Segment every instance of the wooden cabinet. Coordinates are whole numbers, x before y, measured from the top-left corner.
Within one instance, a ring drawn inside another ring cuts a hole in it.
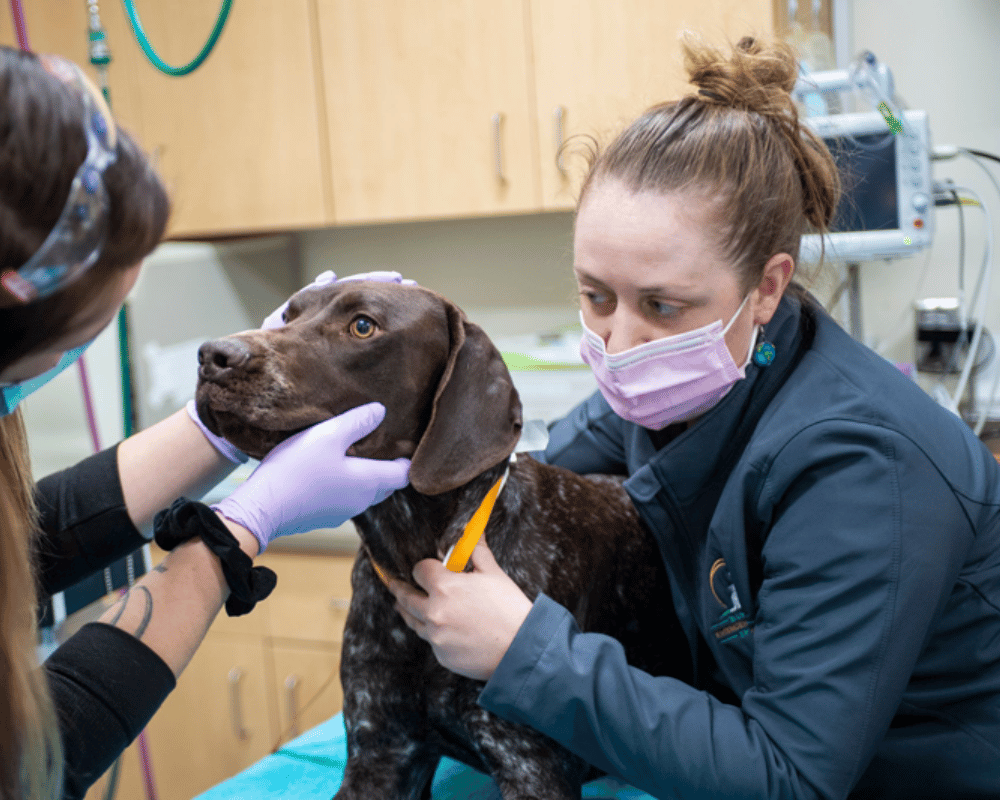
[[[275,570],[279,577],[275,591],[250,614],[232,619],[222,611],[170,696],[147,726],[146,735],[159,800],[188,800],[246,768],[282,744],[340,712],[342,704],[339,663],[343,629],[350,597],[350,574],[354,555],[314,555],[267,553],[256,562]],[[146,797],[137,744],[133,744],[123,755],[117,798],[137,800]],[[104,776],[91,788],[86,800],[103,799],[108,777]]]
[[[23,8],[31,47],[37,53],[58,53],[82,65],[88,60],[86,27],[87,21],[85,4],[70,0],[49,0],[49,3],[24,3]],[[5,9],[0,19],[0,44],[17,48],[17,42],[9,12]]]
[[[655,103],[677,98],[688,91],[678,43],[680,30],[691,29],[718,43],[752,32],[763,37],[772,35],[771,0],[704,0],[686,3],[652,2],[648,0],[531,0],[531,27],[543,205],[545,209],[568,209],[574,206],[585,163],[580,156],[586,153],[589,139],[602,144],[638,114]],[[570,144],[560,152],[561,144],[571,138]]]
[[[313,557],[277,554],[268,565],[279,574],[279,584],[266,603],[270,635],[268,639],[269,667],[275,701],[276,729],[275,740],[286,741],[330,718],[342,708],[343,698],[339,673],[340,650],[351,595],[350,576],[354,557]]]
[[[240,771],[269,753],[276,737],[276,698],[264,666],[268,655],[265,641],[260,637],[211,631],[206,638],[169,696],[146,728],[152,773],[160,800],[187,800]],[[145,797],[138,745],[134,742],[123,754],[117,798],[133,800]],[[87,800],[102,798],[108,779],[105,775],[87,794]]]
[[[190,237],[346,224],[522,213],[572,208],[581,171],[578,159],[557,157],[561,142],[578,134],[604,139],[647,106],[686,92],[678,42],[678,31],[688,27],[717,43],[749,33],[770,37],[784,24],[785,5],[777,0],[704,0],[680,3],[654,0],[451,0],[437,3],[402,0],[242,0],[234,5],[224,34],[203,66],[188,76],[173,79],[155,71],[138,48],[120,3],[102,3],[101,12],[114,58],[110,73],[115,113],[156,157],[175,204],[170,233]],[[189,0],[142,2],[139,6],[150,40],[169,63],[187,63],[202,45],[213,24],[219,4]],[[85,5],[78,0],[39,0],[26,6],[35,49],[62,52],[80,62],[86,62]]]
[[[271,684],[277,692],[277,733],[274,740],[285,743],[328,719],[340,711],[343,705],[343,696],[339,672],[340,656],[340,644],[327,646],[273,641],[269,650],[273,678]]]
[[[214,634],[205,640],[180,680],[177,690],[167,699],[146,730],[159,794],[164,800],[189,798],[222,781],[270,753],[275,725],[268,710],[268,693],[272,688],[266,682],[264,663],[266,653],[263,641],[253,637]]]
[[[538,175],[530,94],[529,55],[523,0],[451,0],[445,4],[402,0],[317,0],[335,213],[337,223],[496,214],[531,211],[539,208]]]
[[[321,159],[321,106],[315,66],[316,51],[311,20],[311,0],[243,0],[234,4],[222,36],[203,66],[182,78],[166,76],[150,65],[127,28],[120,2],[101,4],[116,63],[112,65],[112,83],[126,70],[134,74],[129,105],[145,148],[153,154],[174,202],[170,233],[184,236],[301,228],[329,222],[327,172]],[[218,3],[199,0],[174,0],[170,3],[140,3],[143,25],[158,53],[170,64],[187,64],[204,42],[218,13]]]
[[[279,576],[278,585],[264,604],[270,633],[276,638],[339,644],[341,640],[351,595],[350,576],[354,561],[354,556],[314,557],[290,554],[266,554],[257,562],[273,569]]]
[[[168,234],[188,237],[292,229],[329,223],[329,177],[321,123],[322,105],[317,76],[315,29],[312,23],[313,0],[243,0],[234,4],[219,43],[201,67],[185,77],[167,77],[152,66],[138,47],[120,2],[99,4],[113,59],[108,75],[115,117],[138,138],[145,150],[152,154],[174,203]],[[218,14],[219,3],[199,0],[174,0],[169,3],[137,2],[143,25],[156,51],[171,65],[188,64],[204,43]],[[46,0],[25,5],[32,46],[38,52],[58,52],[88,67],[86,4],[80,0]]]

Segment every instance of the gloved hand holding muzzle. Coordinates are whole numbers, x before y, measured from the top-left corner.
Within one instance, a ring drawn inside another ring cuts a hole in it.
[[[251,531],[258,540],[261,553],[274,538],[321,528],[335,527],[385,499],[395,491],[407,485],[410,460],[405,458],[388,461],[366,459],[347,456],[345,451],[355,442],[375,430],[385,417],[385,407],[378,403],[368,403],[306,429],[284,441],[267,454],[247,480],[228,497],[212,507],[225,517]]]

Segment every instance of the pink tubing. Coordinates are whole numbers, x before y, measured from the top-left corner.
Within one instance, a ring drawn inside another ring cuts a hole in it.
[[[31,51],[21,0],[10,0],[10,6],[13,23],[16,33],[17,41],[21,50],[26,51]]]
[[[158,800],[155,784],[153,777],[146,732],[144,729],[139,735],[137,739],[137,744],[145,787],[147,800]]]
[[[84,404],[93,447],[95,453],[101,451],[101,447],[99,431],[97,425],[96,418],[85,360],[85,356],[82,354],[77,363],[79,370]]]

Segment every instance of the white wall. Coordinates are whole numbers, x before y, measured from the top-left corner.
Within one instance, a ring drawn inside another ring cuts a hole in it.
[[[536,331],[576,322],[575,284],[572,278],[572,216],[569,212],[548,214],[330,229],[308,232],[301,237],[301,255],[304,272],[309,279],[325,270],[334,270],[340,277],[373,270],[393,270],[449,297],[492,337]]]

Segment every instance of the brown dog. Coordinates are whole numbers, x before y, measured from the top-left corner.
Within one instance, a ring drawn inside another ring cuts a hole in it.
[[[413,584],[411,569],[420,558],[439,557],[458,540],[465,524],[511,460],[509,474],[484,534],[499,564],[531,599],[542,591],[570,610],[583,630],[609,634],[624,643],[630,663],[654,674],[677,674],[679,630],[664,621],[672,602],[659,553],[617,478],[580,476],[523,456],[510,460],[522,428],[520,403],[506,367],[488,337],[453,304],[428,289],[377,282],[347,282],[299,292],[289,303],[285,327],[244,333],[204,344],[199,354],[198,413],[207,426],[256,459],[300,429],[375,399],[388,409],[382,425],[351,448],[354,455],[384,459],[411,457],[410,485],[354,519],[363,543],[352,574],[353,595],[345,631],[341,667],[349,759],[337,800],[416,800],[430,797],[430,783],[440,756],[449,755],[493,776],[506,800],[580,798],[582,781],[597,775],[586,763],[540,733],[495,717],[476,704],[481,684],[446,671],[394,610],[394,599],[376,575],[372,559],[389,574]]]

